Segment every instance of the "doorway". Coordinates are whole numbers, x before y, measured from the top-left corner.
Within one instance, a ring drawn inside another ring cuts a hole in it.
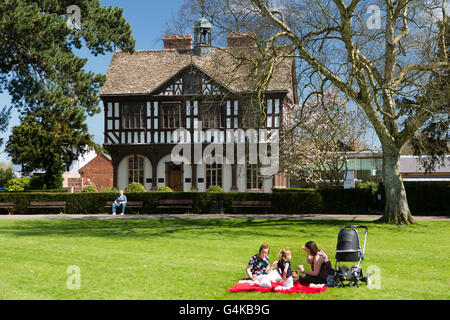
[[[173,191],[175,191],[179,192],[183,191],[183,168],[181,164],[180,165],[176,165],[172,162],[168,162],[167,164],[166,162],[166,182],[167,180],[166,186],[170,187]]]

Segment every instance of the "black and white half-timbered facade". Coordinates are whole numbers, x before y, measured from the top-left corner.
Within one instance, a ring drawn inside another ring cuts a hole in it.
[[[140,182],[148,190],[155,190],[162,186],[169,186],[175,191],[186,191],[193,189],[204,192],[210,185],[219,185],[226,191],[249,191],[270,192],[274,186],[286,186],[286,178],[280,174],[263,179],[257,164],[221,164],[191,163],[178,164],[171,162],[171,152],[176,143],[173,133],[175,129],[184,128],[191,133],[192,142],[199,143],[205,148],[212,139],[204,132],[209,129],[219,129],[221,142],[226,140],[225,133],[227,129],[265,128],[270,129],[280,129],[288,106],[297,103],[295,65],[294,59],[285,59],[275,66],[272,78],[265,93],[266,105],[266,116],[262,121],[257,113],[249,112],[248,104],[251,93],[247,71],[236,68],[236,62],[230,52],[255,50],[254,44],[244,36],[229,34],[227,48],[211,48],[211,26],[206,19],[200,18],[194,28],[194,38],[190,35],[167,35],[164,39],[164,50],[153,50],[137,51],[132,54],[115,51],[107,72],[107,80],[101,91],[105,115],[104,146],[111,156],[114,170],[113,185],[121,189],[132,182]],[[202,131],[198,136],[195,132],[200,124]]]

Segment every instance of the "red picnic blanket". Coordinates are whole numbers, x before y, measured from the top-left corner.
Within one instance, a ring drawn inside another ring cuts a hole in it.
[[[289,289],[285,289],[277,288],[278,286],[282,286],[282,282],[271,282],[271,287],[262,287],[255,282],[248,280],[242,280],[231,288],[227,290],[230,292],[246,292],[250,291],[261,292],[269,292],[271,291],[279,293],[281,292],[286,293],[316,293],[323,292],[327,290],[327,286],[319,287],[310,287],[310,285],[305,286],[295,281],[293,287]]]

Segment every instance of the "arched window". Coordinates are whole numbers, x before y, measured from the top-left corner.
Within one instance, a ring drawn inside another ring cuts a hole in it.
[[[221,187],[222,187],[222,166],[223,165],[214,163],[212,164],[207,164],[206,167],[206,189],[207,189],[212,185],[217,185]]]
[[[130,156],[128,160],[128,168],[129,170],[128,183],[137,182],[141,183],[143,186],[144,182],[144,157],[135,155],[136,156]]]
[[[259,175],[259,168],[257,164],[249,164],[247,161],[247,189],[250,190],[254,189],[254,190],[263,188],[262,187],[262,185],[263,181],[262,176]]]

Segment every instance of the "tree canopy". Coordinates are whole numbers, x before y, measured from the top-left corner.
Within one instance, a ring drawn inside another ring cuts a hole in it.
[[[7,145],[7,150],[14,163],[21,163],[26,172],[36,169],[46,169],[49,177],[62,170],[65,165],[69,165],[78,153],[83,153],[87,146],[93,146],[92,137],[87,133],[86,114],[90,116],[100,111],[98,92],[106,80],[104,75],[85,70],[87,59],[78,57],[76,52],[84,46],[94,55],[103,54],[118,49],[132,54],[135,44],[130,26],[123,16],[123,9],[115,7],[102,7],[99,0],[42,0],[38,1],[22,0],[3,0],[0,9],[0,92],[8,92],[11,97],[11,105],[0,114],[0,131],[6,128],[10,107],[19,111],[21,123],[15,127]]]
[[[298,62],[300,96],[305,104],[309,98],[329,88],[334,88],[343,93],[363,111],[380,140],[383,151],[383,179],[386,197],[386,204],[383,221],[401,224],[413,223],[400,173],[400,151],[441,107],[446,102],[450,100],[450,90],[437,86],[431,88],[428,84],[433,81],[439,82],[448,73],[449,65],[446,40],[448,16],[447,1],[437,0],[380,0],[376,1],[354,0],[197,0],[185,2],[187,6],[199,8],[222,33],[233,32],[245,33],[267,52],[280,45],[293,45],[295,53],[281,54],[278,58],[295,57]],[[409,101],[404,104],[397,101]]]

